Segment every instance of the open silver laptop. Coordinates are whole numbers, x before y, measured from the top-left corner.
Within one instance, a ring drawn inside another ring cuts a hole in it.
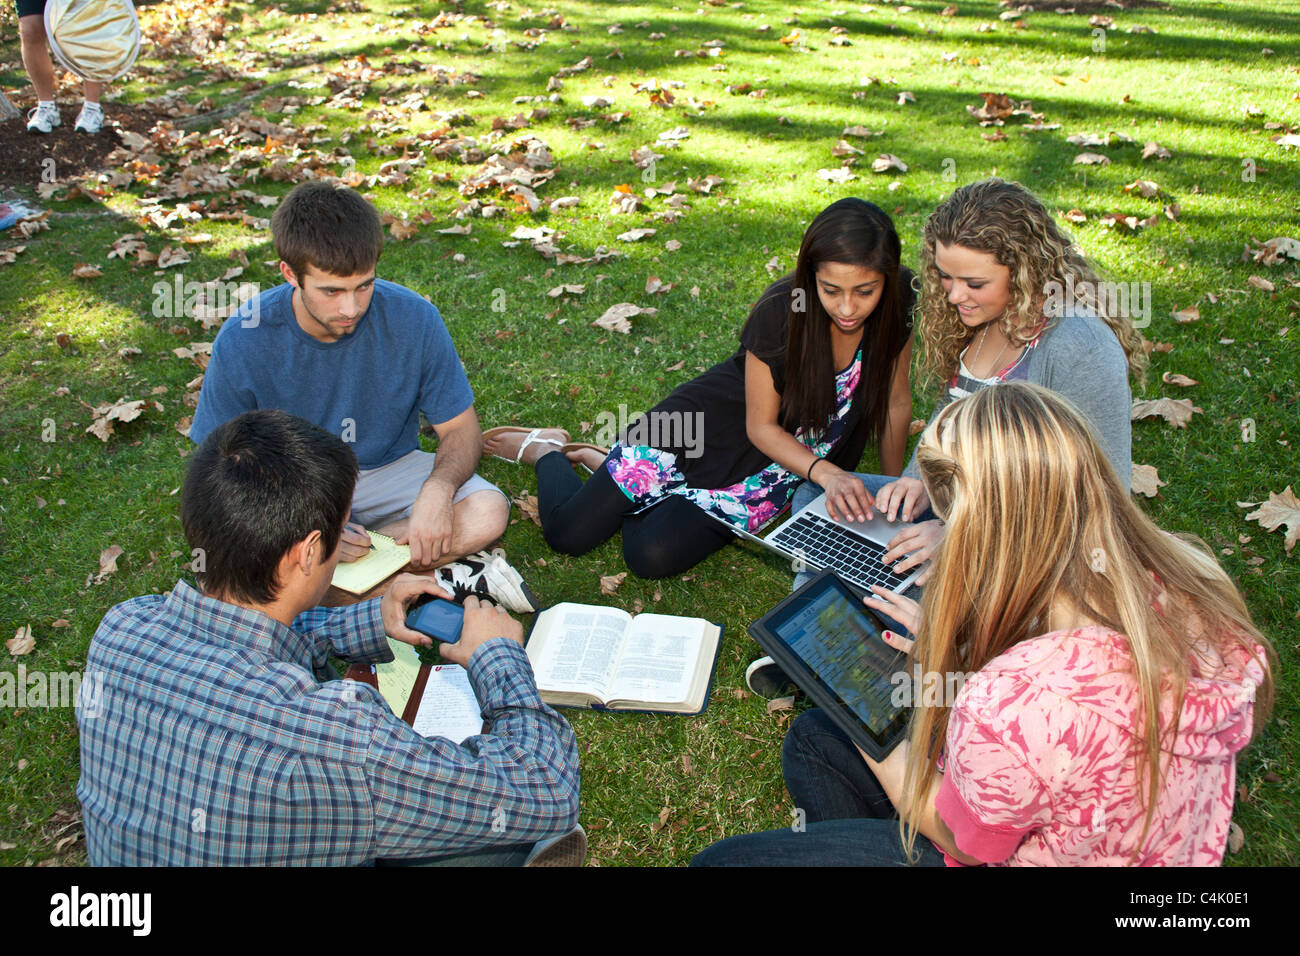
[[[910,524],[901,521],[891,523],[875,508],[873,519],[865,522],[834,521],[825,510],[825,495],[821,495],[765,537],[760,537],[715,515],[710,515],[741,537],[753,541],[791,561],[796,570],[830,570],[862,592],[868,592],[872,584],[900,593],[909,588],[924,567],[915,567],[900,577],[881,561],[889,541]]]

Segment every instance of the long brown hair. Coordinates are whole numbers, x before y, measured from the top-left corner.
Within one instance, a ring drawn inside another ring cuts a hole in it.
[[[1080,414],[1062,397],[1033,384],[1009,383],[981,390],[944,408],[922,437],[917,456],[922,478],[946,529],[923,600],[922,620],[913,655],[925,675],[976,672],[1014,645],[1048,631],[1052,608],[1063,601],[1080,615],[1127,637],[1138,693],[1139,779],[1145,781],[1146,823],[1137,847],[1145,842],[1160,791],[1160,703],[1169,694],[1178,716],[1193,657],[1205,648],[1238,646],[1255,658],[1257,645],[1265,649],[1264,681],[1256,688],[1254,730],[1264,725],[1272,705],[1272,648],[1255,627],[1237,588],[1201,542],[1164,533],[1132,502]],[[913,713],[901,820],[916,820],[936,775],[935,763],[945,746],[951,701],[941,706],[918,706]],[[916,830],[905,825],[905,840],[910,852]],[[1177,715],[1167,726],[1171,736],[1178,725]],[[979,568],[977,588],[970,569]]]
[[[821,435],[836,409],[834,364],[830,331],[831,319],[823,307],[816,288],[816,273],[820,264],[832,262],[861,266],[884,275],[884,288],[876,308],[866,320],[861,341],[862,365],[857,397],[863,408],[862,426],[878,443],[887,424],[893,365],[910,336],[910,290],[900,289],[900,240],[890,217],[874,204],[851,196],[831,204],[813,220],[804,234],[792,278],[784,386],[780,415],[782,427],[793,434],[801,426],[810,435]]]
[[[936,243],[960,246],[992,255],[997,263],[1010,269],[1010,300],[999,324],[1013,346],[1024,346],[1042,330],[1044,305],[1049,289],[1071,290],[1074,300],[1066,306],[1083,306],[1096,314],[1113,330],[1127,357],[1131,375],[1141,382],[1147,362],[1141,336],[1127,318],[1108,314],[1106,304],[1095,293],[1101,280],[1066,232],[1059,227],[1039,199],[1020,184],[994,178],[959,187],[932,212],[924,227],[921,254],[921,306],[918,332],[923,346],[921,367],[928,378],[942,386],[956,373],[960,353],[976,332],[964,324],[943,289],[935,259]]]

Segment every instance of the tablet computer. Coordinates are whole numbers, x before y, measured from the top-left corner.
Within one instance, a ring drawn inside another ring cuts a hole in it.
[[[886,644],[881,636],[886,626],[833,572],[827,571],[814,578],[749,627],[750,634],[784,671],[862,750],[876,760],[883,760],[906,735],[912,697],[907,656]]]

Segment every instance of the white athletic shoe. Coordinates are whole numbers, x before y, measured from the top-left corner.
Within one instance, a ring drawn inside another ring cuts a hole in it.
[[[61,125],[61,118],[56,105],[39,104],[29,112],[27,126],[28,132],[46,134],[52,132],[53,128]]]
[[[91,134],[98,134],[103,127],[104,117],[102,109],[98,104],[86,102],[77,117],[74,127],[75,131]]]
[[[491,552],[481,551],[439,568],[436,573],[436,580],[453,594],[455,601],[462,602],[466,596],[486,597],[515,613],[532,613],[540,609],[540,605],[518,572],[507,563],[504,551],[499,548]]]

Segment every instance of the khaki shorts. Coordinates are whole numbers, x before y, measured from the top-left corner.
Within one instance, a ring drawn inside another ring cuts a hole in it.
[[[436,457],[434,453],[415,450],[393,462],[375,469],[360,471],[353,499],[351,520],[369,528],[379,528],[390,523],[410,516],[414,502],[424,481],[430,476]],[[494,485],[475,473],[458,489],[453,499],[454,504],[475,493],[482,491],[494,491],[507,497]]]

